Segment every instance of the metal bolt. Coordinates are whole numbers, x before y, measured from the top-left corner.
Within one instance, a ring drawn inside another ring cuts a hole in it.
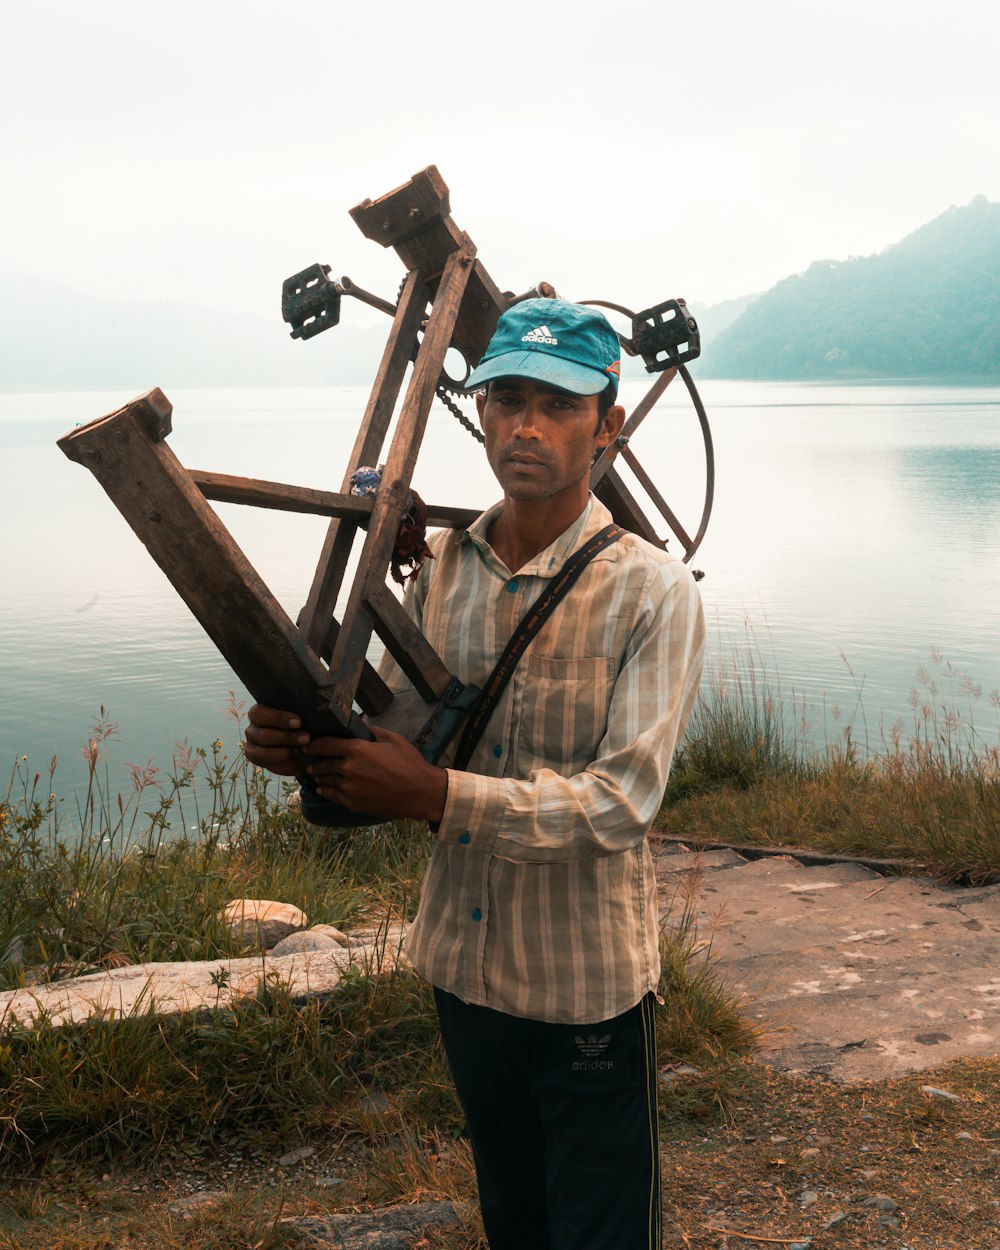
[[[419,207],[415,207],[410,209],[408,215],[411,220],[416,219],[422,216],[422,211]]]
[[[629,436],[623,434],[618,437],[616,441],[616,445],[622,448],[626,447],[630,441]]]
[[[83,454],[85,458],[95,462],[100,461],[101,457],[99,452],[93,449],[85,450]]]
[[[386,232],[391,229],[391,223],[388,219],[382,222],[382,230]]]

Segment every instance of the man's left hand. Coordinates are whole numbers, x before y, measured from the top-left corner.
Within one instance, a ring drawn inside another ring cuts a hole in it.
[[[341,803],[353,811],[375,813],[383,817],[423,819],[434,822],[442,819],[447,793],[447,771],[427,762],[407,739],[395,732],[373,727],[374,743],[359,739],[327,737],[312,740],[306,749],[313,760],[306,771],[315,779],[320,797]]]

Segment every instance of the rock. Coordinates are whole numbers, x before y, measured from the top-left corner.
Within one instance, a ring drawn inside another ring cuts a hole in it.
[[[755,853],[755,858],[739,866],[721,867],[706,878],[696,907],[701,921],[711,932],[712,956],[735,977],[753,1002],[752,1016],[775,1028],[766,1045],[768,1065],[784,1071],[830,1077],[838,1083],[895,1078],[916,1070],[929,1084],[942,1063],[963,1056],[994,1056],[998,1048],[997,1013],[990,1007],[996,963],[995,940],[1000,913],[1000,886],[976,889],[973,902],[967,892],[914,876],[877,875],[861,862],[822,864]],[[655,839],[652,850],[658,879],[662,882],[661,909],[667,912],[675,885],[676,856],[662,853]],[[721,911],[726,923],[711,925],[711,917]],[[967,927],[973,915],[979,931]],[[919,974],[920,994],[912,993]]]
[[[246,945],[259,946],[269,951],[278,941],[292,933],[307,927],[308,919],[305,913],[293,905],[271,900],[237,899],[225,904],[223,917],[233,937]]]
[[[870,1180],[875,1178],[878,1174],[877,1169],[863,1169],[859,1174],[863,1179]]]
[[[22,1027],[31,1027],[44,1018],[53,1026],[97,1018],[117,1020],[150,1012],[160,1015],[224,1007],[255,997],[265,977],[277,977],[293,996],[320,995],[334,991],[344,972],[350,966],[351,954],[337,947],[325,953],[308,952],[275,960],[261,954],[235,959],[135,965],[37,986],[0,993],[0,1018],[8,1026],[15,1018]]]
[[[877,1195],[863,1202],[863,1206],[885,1212],[894,1212],[898,1210],[898,1204],[891,1198],[886,1195]]]
[[[341,946],[331,937],[317,933],[313,930],[301,930],[290,934],[279,941],[270,949],[269,954],[271,958],[283,958],[291,955],[308,952],[341,951]]]
[[[351,945],[351,938],[346,934],[333,925],[321,923],[311,926],[308,932],[330,937],[342,947],[346,948]]]
[[[415,1240],[430,1228],[450,1228],[458,1225],[459,1219],[453,1203],[446,1201],[407,1204],[359,1214],[334,1214],[327,1219],[316,1217],[285,1217],[279,1223],[290,1226],[307,1239],[303,1244],[313,1250],[412,1250]]]
[[[191,1219],[201,1210],[219,1204],[227,1199],[226,1191],[199,1191],[169,1203],[167,1209],[169,1213],[183,1219]]]
[[[800,1205],[803,1209],[807,1208],[817,1202],[819,1197],[818,1192],[809,1190],[803,1190],[799,1197]]]
[[[319,951],[311,950],[275,958],[268,953],[231,959],[138,964],[0,992],[0,1032],[15,1022],[28,1029],[44,1018],[52,1027],[97,1018],[113,1021],[148,1013],[160,1015],[228,1007],[256,996],[265,977],[277,978],[293,997],[320,997],[334,992],[343,974],[351,967],[368,976],[390,972],[400,964],[397,945],[386,949],[384,941],[369,934],[372,944],[366,944],[358,934],[352,935],[350,950],[334,944]]]
[[[973,1134],[967,1131],[961,1131],[955,1135],[957,1140],[973,1140]]]
[[[377,1089],[368,1092],[361,1097],[357,1105],[357,1109],[361,1114],[373,1116],[383,1115],[389,1108],[390,1100],[387,1094]]]
[[[800,1151],[799,1157],[802,1159],[812,1159],[818,1157],[822,1151],[815,1147],[808,1147]]]
[[[315,1152],[314,1148],[308,1146],[304,1146],[295,1149],[281,1156],[278,1160],[278,1165],[283,1168],[292,1167],[297,1163],[312,1156]]]
[[[806,1239],[806,1240],[789,1243],[788,1250],[810,1250],[812,1243],[811,1239]]]
[[[930,1099],[936,1101],[945,1101],[954,1102],[961,1101],[961,1096],[933,1086],[926,1085],[921,1087],[921,1092]]]
[[[372,948],[375,955],[379,960],[392,959],[401,950],[405,935],[406,927],[402,922],[395,921],[372,928],[359,929],[352,932],[350,942],[351,946],[363,944]]]
[[[346,1178],[342,1177],[325,1175],[320,1177],[315,1178],[315,1182],[316,1186],[324,1188],[333,1188],[346,1183]]]
[[[847,1213],[842,1210],[836,1210],[827,1221],[822,1231],[827,1231],[839,1225],[844,1222],[849,1218]]]
[[[701,1070],[695,1066],[684,1062],[680,1062],[666,1066],[659,1076],[659,1081],[661,1085],[668,1088],[676,1085],[685,1079],[701,1075]]]

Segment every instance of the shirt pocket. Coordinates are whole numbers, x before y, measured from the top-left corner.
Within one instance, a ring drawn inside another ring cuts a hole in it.
[[[540,655],[525,657],[520,705],[515,734],[516,776],[525,777],[534,769],[547,767],[565,776],[580,772],[596,757],[597,748],[605,733],[616,668],[614,659],[608,656],[563,658]]]

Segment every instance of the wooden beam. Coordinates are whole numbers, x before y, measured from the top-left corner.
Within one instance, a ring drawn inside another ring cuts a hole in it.
[[[677,368],[671,368],[659,374],[643,398],[627,419],[618,438],[607,447],[593,464],[590,477],[591,490],[595,490],[598,483],[624,448],[635,431],[658,401],[677,374]]]
[[[357,525],[367,525],[374,504],[372,498],[318,490],[265,480],[248,478],[199,470],[189,470],[191,479],[205,497],[210,500],[291,512],[347,519]]]
[[[614,467],[609,467],[594,489],[596,496],[609,508],[616,523],[661,548],[667,547],[665,541],[660,538],[647,520],[638,502],[630,492]]]
[[[407,270],[418,270],[430,278],[442,272],[450,254],[463,246],[467,238],[451,218],[448,188],[436,167],[432,165],[416,173],[408,182],[373,201],[366,199],[350,210],[350,215],[366,237],[395,250]],[[478,363],[488,344],[500,315],[508,302],[478,259],[474,265],[454,329],[452,346],[460,351],[472,366]]]
[[[417,335],[425,313],[429,293],[420,274],[411,271],[407,277],[375,382],[343,478],[341,493],[348,493],[351,474],[359,467],[378,463],[406,370],[417,342]],[[343,525],[336,517],[329,526],[308,596],[298,621],[308,643],[318,654],[326,650],[331,632],[336,626],[333,614],[357,531],[356,526]]]
[[[692,551],[694,544],[681,522],[658,490],[650,477],[629,447],[625,447],[622,453],[623,458],[629,465],[641,485],[684,547],[686,556]]]
[[[385,583],[372,588],[367,603],[372,615],[375,629],[385,646],[425,702],[431,703],[440,699],[451,681],[452,675]]]
[[[296,711],[310,733],[369,737],[367,729],[349,706],[345,715],[330,707],[330,675],[317,656],[305,646],[297,630],[165,442],[172,407],[163,393],[156,388],[115,412],[72,431],[57,442],[66,456],[89,468],[256,701]]]
[[[344,621],[331,657],[330,668],[336,687],[335,703],[342,714],[349,707],[375,621],[367,601],[382,586],[406,503],[411,478],[444,359],[452,338],[455,322],[470,275],[475,252],[471,240],[465,239],[465,246],[449,255],[438,287],[382,477],[359,566],[344,615]]]
[[[318,490],[281,483],[199,470],[188,470],[191,479],[206,498],[215,501],[307,514],[319,515],[349,520],[360,526],[368,525],[373,506],[373,498]],[[428,515],[427,525],[431,528],[468,528],[477,517],[481,510],[441,505],[427,505]]]

